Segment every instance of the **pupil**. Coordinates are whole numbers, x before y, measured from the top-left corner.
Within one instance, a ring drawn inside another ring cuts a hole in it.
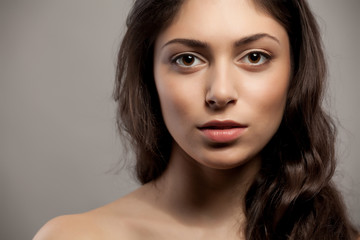
[[[185,65],[191,65],[194,61],[194,57],[190,55],[187,55],[183,57],[183,61]]]
[[[253,53],[249,55],[250,61],[250,62],[255,63],[257,63],[260,59],[259,54],[257,53]]]

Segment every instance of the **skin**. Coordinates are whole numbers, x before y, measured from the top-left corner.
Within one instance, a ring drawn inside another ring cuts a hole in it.
[[[197,10],[203,8],[203,3],[199,1],[189,2],[184,5],[180,13],[171,26],[158,37],[155,48],[154,71],[156,84],[159,95],[163,116],[167,127],[176,143],[175,147],[184,150],[184,157],[196,161],[205,166],[217,169],[230,169],[241,165],[255,157],[271,138],[277,130],[283,116],[289,79],[290,69],[289,42],[285,29],[273,19],[251,9],[248,2],[234,0],[222,2],[212,1],[206,10],[210,12],[200,14]],[[200,133],[198,127],[212,120],[231,120],[247,126],[243,134],[234,142],[223,144],[214,143],[210,141]],[[248,54],[253,52],[261,52],[272,56],[270,60],[262,56],[257,63],[250,63]],[[184,53],[196,56],[196,60],[189,66],[185,66],[183,58],[175,58]],[[188,40],[195,40],[207,46],[189,46]],[[246,43],[240,42],[255,36],[260,39]],[[177,62],[171,63],[174,58]]]
[[[283,116],[290,74],[290,54],[288,37],[284,28],[271,17],[263,13],[248,0],[227,0],[215,1],[189,0],[184,3],[172,24],[159,35],[156,41],[154,56],[154,75],[165,123],[174,140],[172,151],[168,168],[160,178],[143,186],[126,196],[112,203],[86,213],[55,218],[46,224],[33,239],[213,239],[243,239],[242,227],[245,220],[243,209],[244,196],[256,173],[259,169],[261,160],[259,153],[275,133]],[[244,131],[231,142],[219,143],[208,139],[198,127],[212,120],[232,120],[246,126]],[[261,58],[252,57],[257,61],[251,62],[249,57],[253,52],[262,53]],[[185,61],[191,55],[196,61]]]

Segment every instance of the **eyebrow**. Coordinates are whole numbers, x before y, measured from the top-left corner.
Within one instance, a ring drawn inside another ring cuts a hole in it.
[[[269,34],[265,33],[260,33],[256,34],[244,37],[238,40],[234,43],[234,46],[237,47],[248,44],[254,42],[263,38],[269,38],[280,44],[280,41],[275,37]],[[162,48],[163,48],[168,45],[176,43],[195,48],[208,48],[208,43],[197,40],[191,39],[177,38],[171,40],[163,45]]]
[[[234,46],[237,47],[248,44],[252,42],[256,41],[263,38],[269,38],[273,40],[279,44],[280,44],[280,40],[275,37],[269,34],[265,33],[260,33],[252,35],[243,38],[235,42]]]
[[[176,38],[178,39],[175,39],[171,40],[162,46],[162,48],[163,48],[168,45],[172,44],[177,43],[190,47],[199,48],[207,48],[208,46],[208,44],[204,42],[198,40],[190,39]]]

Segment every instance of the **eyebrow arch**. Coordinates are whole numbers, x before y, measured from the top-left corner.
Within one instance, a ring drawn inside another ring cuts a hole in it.
[[[208,48],[208,43],[197,40],[191,39],[177,38],[171,40],[163,45],[162,48],[163,48],[168,45],[172,44],[177,43],[190,47],[197,48]],[[265,33],[259,33],[257,34],[256,34],[244,37],[239,40],[237,40],[234,44],[235,47],[238,47],[242,45],[245,45],[263,38],[269,38],[275,41],[280,45],[280,41],[275,37],[269,34]]]
[[[196,48],[207,48],[208,46],[208,44],[204,42],[198,40],[190,39],[177,38],[172,40],[171,40],[162,46],[162,48],[170,44],[179,43],[186,46]]]
[[[258,40],[264,38],[269,38],[275,41],[279,44],[280,44],[280,41],[275,37],[266,33],[260,33],[252,35],[243,38],[235,42],[234,46],[237,47],[242,46],[240,45],[245,45]]]

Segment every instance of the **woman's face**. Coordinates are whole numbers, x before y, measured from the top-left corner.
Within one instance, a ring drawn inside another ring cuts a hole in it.
[[[174,146],[188,157],[208,167],[219,169],[229,169],[239,166],[248,161],[255,158],[276,132],[283,117],[290,74],[290,53],[288,36],[285,30],[279,23],[259,9],[249,0],[186,0],[170,26],[160,33],[155,43],[154,66],[154,75],[164,120],[167,127],[175,142]]]

